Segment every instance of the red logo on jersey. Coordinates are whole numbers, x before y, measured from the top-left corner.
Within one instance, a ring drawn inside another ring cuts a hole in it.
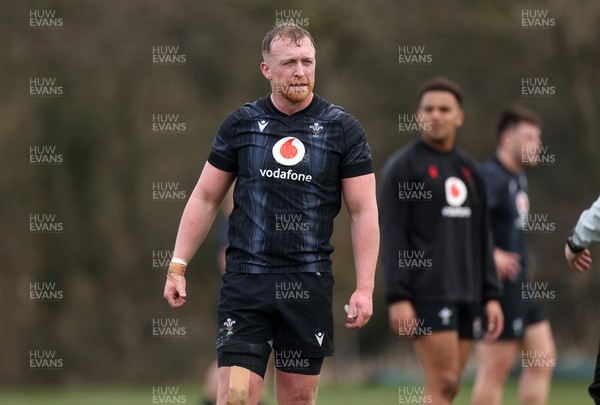
[[[462,168],[462,173],[465,179],[470,183],[472,182],[472,176],[470,168],[465,166],[465,167]]]
[[[515,202],[519,215],[524,216],[528,215],[529,209],[529,200],[527,195],[525,191],[521,190],[516,194],[515,198]]]
[[[298,148],[296,148],[293,144],[294,139],[290,139],[284,143],[280,148],[280,153],[283,158],[287,159],[291,159],[296,156],[298,152]]]
[[[293,137],[286,137],[281,139],[273,146],[272,151],[273,156],[278,163],[287,166],[292,166],[298,164],[304,158],[305,152],[304,144],[298,139]]]
[[[432,179],[436,179],[438,176],[438,170],[436,166],[432,165],[430,167],[429,165],[428,172],[429,174]]]
[[[462,205],[465,201],[467,197],[467,188],[464,182],[460,179],[456,177],[449,177],[445,182],[446,199],[448,204],[453,207],[458,207]]]
[[[460,191],[456,183],[452,183],[450,187],[450,191],[453,198],[457,198],[460,194]]]

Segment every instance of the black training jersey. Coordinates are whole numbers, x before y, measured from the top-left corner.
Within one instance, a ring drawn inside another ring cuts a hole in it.
[[[341,208],[341,179],[373,173],[370,149],[363,129],[356,119],[342,109],[315,95],[310,104],[303,110],[289,116],[277,110],[268,96],[243,106],[228,116],[217,133],[208,161],[218,169],[236,173],[237,181],[234,190],[234,207],[229,219],[229,245],[226,255],[226,271],[257,273],[308,272],[331,272],[330,255],[334,249],[330,241],[333,229],[333,220]]]
[[[528,264],[526,243],[526,234],[523,230],[523,225],[528,218],[529,206],[529,201],[527,193],[527,177],[522,173],[515,175],[508,171],[496,157],[482,164],[482,173],[486,184],[488,205],[490,212],[494,243],[497,248],[520,254],[522,271],[515,282],[527,281]]]
[[[485,188],[483,181],[473,160],[467,153],[456,147],[450,153],[439,153],[419,140],[406,146],[394,154],[385,166],[378,184],[378,195],[381,236],[381,260],[384,272],[386,298],[389,303],[407,299],[413,302],[450,303],[480,303],[499,298],[501,291],[493,261]]]

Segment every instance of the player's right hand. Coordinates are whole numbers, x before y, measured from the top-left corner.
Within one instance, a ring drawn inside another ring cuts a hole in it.
[[[503,250],[498,248],[494,248],[493,254],[496,267],[499,279],[502,281],[507,279],[511,280],[515,280],[521,271],[520,259],[520,255],[516,253]]]
[[[181,307],[185,303],[186,293],[186,282],[185,277],[179,274],[174,273],[170,273],[167,277],[164,290],[164,297],[172,308],[176,308]]]
[[[504,326],[504,315],[500,304],[498,300],[489,300],[485,305],[485,311],[487,318],[487,330],[484,336],[484,340],[488,342],[496,341],[501,334],[503,330]]]
[[[396,335],[398,335],[406,339],[412,339],[415,337],[417,321],[416,320],[416,312],[412,304],[408,299],[390,304],[389,309],[389,325],[392,332]]]
[[[592,261],[591,254],[588,249],[578,253],[573,253],[567,244],[565,247],[565,257],[567,261],[573,270],[582,273],[586,271],[591,267]]]

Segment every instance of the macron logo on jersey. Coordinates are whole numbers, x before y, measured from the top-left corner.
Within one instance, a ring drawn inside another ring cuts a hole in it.
[[[269,123],[268,121],[262,120],[257,122],[259,123],[258,124],[260,132],[262,133],[264,129]]]
[[[285,137],[277,142],[272,149],[273,156],[278,163],[287,166],[293,166],[302,161],[305,155],[305,148],[303,143],[298,139],[294,137]],[[285,180],[289,180],[311,182],[313,176],[302,173],[297,173],[291,169],[287,170],[275,169],[277,170],[265,169],[261,169],[259,170],[262,177],[275,178]]]
[[[457,218],[467,218],[471,216],[471,207],[462,207],[462,205],[466,200],[468,193],[467,187],[463,181],[456,177],[448,177],[445,182],[445,194],[448,205],[442,209],[442,214],[444,217]]]

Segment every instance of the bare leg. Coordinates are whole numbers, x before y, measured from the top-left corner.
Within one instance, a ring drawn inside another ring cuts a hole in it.
[[[523,346],[524,353],[528,354],[527,358],[531,360],[531,355],[534,355],[534,361],[529,361],[533,366],[523,368],[519,384],[519,395],[521,404],[525,405],[542,405],[547,404],[552,376],[556,359],[556,350],[550,325],[548,320],[528,326],[525,331]]]
[[[472,403],[475,405],[502,405],[503,397],[504,386],[509,373],[515,361],[516,356],[521,344],[520,340],[504,340],[489,343],[483,342],[477,343],[478,368],[473,390]]]
[[[275,370],[275,388],[277,400],[279,405],[314,405],[316,402],[317,392],[320,375],[306,375],[289,373],[279,370]]]
[[[217,363],[216,360],[212,362],[207,371],[204,383],[203,392],[204,399],[211,402],[216,404],[217,400],[219,379]]]
[[[462,372],[470,354],[473,345],[473,341],[469,339],[459,339],[459,354],[460,358],[459,369],[459,378],[462,374]]]
[[[218,370],[219,379],[218,398],[217,405],[256,405],[258,403],[263,385],[263,378],[257,374],[241,367],[234,366],[232,367],[220,367]]]
[[[417,356],[424,371],[426,384],[425,390],[426,394],[431,396],[431,402],[437,405],[449,405],[458,392],[459,388],[460,374],[460,353],[458,332],[454,331],[444,331],[442,332],[435,332],[428,336],[420,338],[415,340],[413,345]]]

